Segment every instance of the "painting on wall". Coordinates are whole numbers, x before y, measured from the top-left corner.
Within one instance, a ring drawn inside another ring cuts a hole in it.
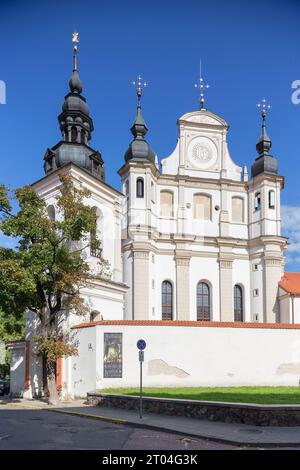
[[[104,370],[103,374],[104,378],[122,378],[122,333],[104,333]]]

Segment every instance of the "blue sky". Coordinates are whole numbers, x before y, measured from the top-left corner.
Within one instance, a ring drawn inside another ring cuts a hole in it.
[[[278,157],[280,174],[285,175],[286,183],[282,193],[283,215],[283,234],[290,236],[291,245],[289,249],[287,270],[300,270],[300,192],[298,164],[299,154],[300,106],[291,102],[291,83],[300,78],[299,31],[300,2],[295,0],[209,1],[146,0],[74,1],[0,0],[0,79],[5,81],[7,88],[7,103],[0,106],[0,135],[1,181],[12,187],[22,186],[43,176],[43,156],[46,148],[55,144],[60,138],[57,120],[72,69],[72,53],[71,32],[77,28],[80,35],[79,62],[80,75],[84,85],[83,95],[87,98],[95,128],[91,145],[102,153],[106,166],[107,182],[119,188],[120,184],[117,170],[122,165],[124,153],[131,139],[130,129],[135,113],[136,103],[134,91],[130,83],[140,72],[150,84],[143,96],[143,113],[149,129],[148,139],[160,159],[170,154],[176,144],[177,134],[176,120],[183,114],[198,107],[198,97],[193,85],[199,74],[199,59],[202,58],[203,74],[211,86],[207,93],[207,107],[227,120],[230,125],[229,140],[231,155],[238,164],[251,166],[256,156],[255,144],[260,133],[260,119],[256,104],[265,95],[273,105],[268,120],[268,132],[273,142],[272,154]]]

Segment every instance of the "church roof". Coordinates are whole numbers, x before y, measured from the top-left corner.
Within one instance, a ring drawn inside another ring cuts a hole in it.
[[[287,292],[294,295],[300,295],[300,272],[285,272],[280,281],[279,282],[279,287],[286,291]]]

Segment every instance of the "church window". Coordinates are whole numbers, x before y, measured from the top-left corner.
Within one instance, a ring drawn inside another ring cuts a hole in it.
[[[254,205],[255,211],[257,211],[261,209],[261,194],[262,193],[258,192],[255,194]]]
[[[100,163],[97,161],[93,160],[92,163],[94,173],[99,173]]]
[[[84,144],[86,144],[87,143],[86,138],[86,134],[84,130],[82,130],[80,135],[81,139],[81,143]]]
[[[211,311],[210,292],[210,288],[208,284],[209,283],[203,282],[202,281],[197,284],[197,294],[196,292],[197,300],[197,321],[210,321]]]
[[[259,296],[259,288],[258,290],[257,288],[253,290],[253,296],[255,297]]]
[[[241,286],[239,285],[235,285],[234,288],[234,321],[237,322],[242,322],[243,320],[243,291]]]
[[[274,209],[275,207],[275,191],[271,190],[270,190],[268,195],[269,197],[269,207],[270,209]]]
[[[53,205],[49,205],[47,208],[47,211],[49,219],[55,221],[56,216],[55,213],[55,209]]]
[[[172,192],[164,190],[160,192],[160,213],[161,217],[173,217],[173,194]]]
[[[96,209],[96,228],[90,232],[90,255],[94,257],[101,258],[102,254],[102,228],[103,218],[102,213],[98,208],[94,208]],[[100,246],[97,242],[99,242],[100,240]]]
[[[244,222],[244,199],[240,197],[232,197],[232,221],[235,222],[240,223]]]
[[[126,180],[125,185],[125,193],[128,200],[129,198],[129,180]]]
[[[76,143],[77,141],[77,131],[76,127],[72,127],[71,130],[71,142]]]
[[[155,187],[153,182],[151,182],[151,199],[154,204],[156,200],[155,195]]]
[[[142,178],[138,178],[136,182],[136,197],[139,198],[143,198],[144,196],[144,180]]]
[[[193,211],[194,219],[209,220],[211,220],[211,198],[209,195],[201,194],[195,194],[193,198]]]
[[[172,320],[173,318],[173,290],[171,282],[167,281],[163,281],[162,286],[162,320]]]

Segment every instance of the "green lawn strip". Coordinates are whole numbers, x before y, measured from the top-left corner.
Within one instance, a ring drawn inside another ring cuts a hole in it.
[[[300,404],[300,387],[195,387],[191,388],[143,388],[143,396],[148,397],[155,397],[181,399],[201,400],[227,402],[252,403],[263,404]],[[139,395],[139,388],[110,388],[101,390],[98,392],[129,395]]]

